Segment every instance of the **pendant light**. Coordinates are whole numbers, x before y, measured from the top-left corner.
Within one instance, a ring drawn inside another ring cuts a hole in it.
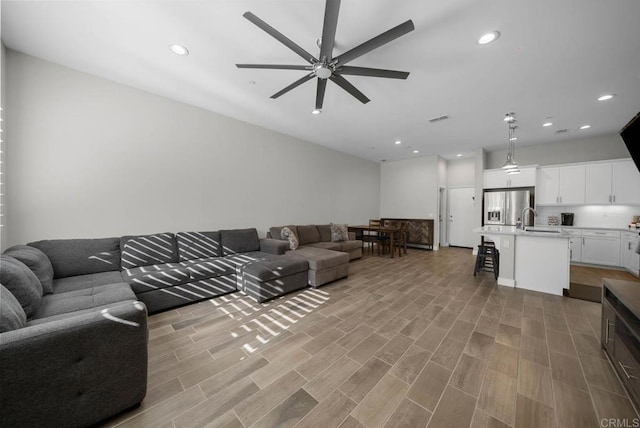
[[[504,120],[508,125],[508,148],[507,159],[502,167],[504,171],[511,175],[520,173],[517,162],[515,159],[515,143],[514,143],[516,139],[515,135],[516,125],[515,113],[511,112],[506,114]]]

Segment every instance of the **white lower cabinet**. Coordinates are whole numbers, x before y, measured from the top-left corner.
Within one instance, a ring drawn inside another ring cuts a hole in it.
[[[621,266],[636,276],[640,276],[640,254],[636,254],[636,249],[640,243],[640,232],[623,232],[622,235],[620,252],[621,254]]]
[[[591,230],[585,229],[564,228],[563,232],[571,236],[569,240],[570,246],[570,261],[573,263],[580,263],[621,267],[627,270],[636,276],[640,276],[640,255],[635,252],[638,245],[640,245],[640,231]]]
[[[570,248],[570,262],[582,262],[582,231],[580,230],[570,229],[572,230],[564,230],[571,235],[569,240]]]
[[[615,266],[620,266],[620,232],[616,231],[597,231],[583,230],[582,237],[581,262],[593,264]]]

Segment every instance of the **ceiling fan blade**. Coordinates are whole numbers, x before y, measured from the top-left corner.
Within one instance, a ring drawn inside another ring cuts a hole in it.
[[[361,92],[345,79],[341,76],[336,74],[332,74],[330,78],[332,81],[349,93],[360,101],[364,104],[368,103],[370,100]]]
[[[305,70],[312,71],[312,66],[296,65],[289,65],[267,64],[236,64],[237,68],[258,69],[275,69],[298,70]]]
[[[401,79],[405,79],[409,76],[409,72],[398,71],[392,70],[380,69],[361,67],[347,66],[343,66],[338,68],[335,72],[339,74],[346,75],[353,75],[375,77],[390,78]]]
[[[315,107],[316,109],[321,110],[323,105],[324,98],[327,81],[326,79],[318,79],[317,88],[316,104]]]
[[[345,64],[369,52],[402,36],[415,29],[413,22],[409,20],[371,39],[333,59],[338,65]]]
[[[334,47],[335,36],[340,5],[340,0],[327,0],[326,3],[322,37],[321,41],[320,60],[329,62],[332,58],[333,47]]]
[[[271,26],[250,12],[246,12],[242,15],[247,19],[279,41],[303,58],[306,62],[313,63],[319,61],[312,55]]]
[[[270,98],[275,99],[295,88],[306,82],[316,76],[313,72],[299,79],[293,83],[270,97]]]

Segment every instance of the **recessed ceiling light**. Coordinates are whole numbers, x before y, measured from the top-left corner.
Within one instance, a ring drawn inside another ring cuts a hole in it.
[[[419,152],[419,150],[413,150],[414,155],[415,154],[418,154]]]
[[[189,53],[188,49],[184,46],[177,44],[172,44],[170,47],[171,51],[178,55],[187,56]]]
[[[460,157],[464,156],[460,153],[455,155],[457,156],[455,157]]]
[[[553,125],[553,123],[551,122],[546,122],[541,126],[546,127],[548,127]]]
[[[607,95],[600,96],[598,99],[598,101],[604,101],[612,99],[615,95],[613,94],[605,94]]]
[[[508,140],[511,141],[515,141],[519,138],[515,137],[512,137]]]
[[[478,43],[482,45],[487,44],[488,44],[494,41],[499,37],[500,33],[497,31],[492,31],[492,32],[484,34],[479,38]]]
[[[401,140],[396,140],[395,143],[395,145],[400,145],[402,143]]]
[[[319,115],[321,112],[321,110],[319,109],[315,109],[310,112],[314,115]]]
[[[588,129],[592,126],[587,124],[585,125],[580,126],[579,130],[580,129],[583,130]]]

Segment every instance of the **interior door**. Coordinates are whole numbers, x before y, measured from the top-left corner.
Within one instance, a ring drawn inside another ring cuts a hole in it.
[[[447,217],[446,191],[444,187],[440,187],[439,190],[439,247],[448,246],[446,235]]]
[[[453,188],[449,189],[449,224],[448,233],[450,246],[456,246],[472,248],[475,242],[475,235],[472,231],[474,222],[473,221],[475,200],[474,202],[475,190],[472,186],[468,188]]]

